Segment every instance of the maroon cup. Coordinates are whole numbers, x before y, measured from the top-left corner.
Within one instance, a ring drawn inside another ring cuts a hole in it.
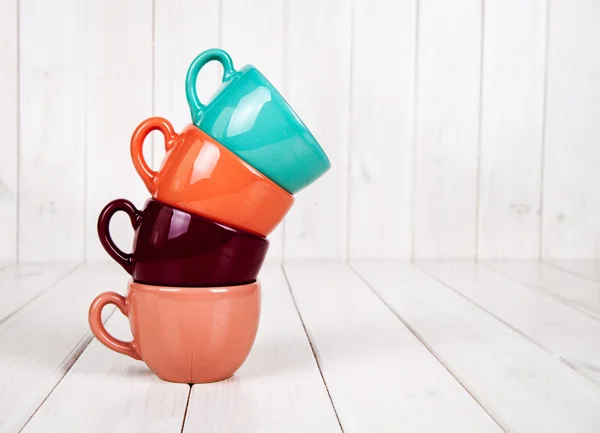
[[[117,199],[107,204],[100,214],[97,228],[100,241],[108,254],[128,272],[136,282],[160,286],[199,287],[229,286],[252,283],[260,270],[268,249],[269,243],[267,239],[226,226],[196,214],[190,213],[152,199],[147,200],[143,210],[138,210],[129,200]],[[110,235],[109,228],[111,218],[117,211],[123,211],[128,215],[135,231],[132,253],[125,253],[116,246]]]

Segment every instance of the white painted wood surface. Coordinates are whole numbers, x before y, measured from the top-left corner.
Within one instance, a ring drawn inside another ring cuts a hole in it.
[[[478,258],[496,259],[537,257],[539,253],[541,210],[541,169],[542,159],[546,38],[546,1],[542,0],[523,2],[519,0],[492,0],[485,2],[483,49],[479,191]]]
[[[418,266],[505,323],[526,336],[548,352],[558,357],[578,372],[600,384],[600,321],[573,309],[557,300],[533,290],[502,275],[475,263],[425,263]],[[571,286],[564,284],[565,289],[569,290]],[[600,290],[597,291],[600,299]]]
[[[486,263],[488,266],[513,279],[551,296],[577,309],[600,319],[600,283],[596,283],[539,262],[529,261],[502,261]]]
[[[600,241],[600,195],[597,188],[600,183],[600,147],[598,143],[598,119],[600,115],[600,87],[597,82],[600,75],[600,51],[598,45],[600,38],[600,9],[596,0],[580,0],[569,2],[558,0],[549,0],[549,17],[547,91],[543,199],[544,208],[542,254],[544,258],[563,259],[598,258]]]
[[[94,339],[73,365],[60,383],[28,423],[23,432],[57,433],[76,432],[103,433],[111,432],[168,433],[181,433],[190,387],[186,384],[178,384],[166,382],[159,379],[141,362],[109,350],[98,341]],[[117,338],[131,340],[131,335],[128,320],[116,310],[107,323],[107,330]],[[121,286],[118,291],[124,292]]]
[[[286,220],[284,259],[311,258],[322,259],[347,257],[348,185],[347,181],[350,71],[351,43],[351,3],[344,0],[333,0],[325,2],[318,0],[290,0],[287,4],[285,19],[285,35],[286,47],[284,69],[286,74],[285,85],[286,98],[322,145],[332,163],[332,168],[314,184],[314,189],[310,186],[297,194],[295,203]]]
[[[349,178],[348,229],[349,257],[374,257],[407,258],[411,256],[411,191],[413,131],[414,75],[416,48],[416,0],[381,0],[376,8],[370,0],[360,0],[355,3],[352,18],[352,45],[349,155],[350,153]],[[393,75],[388,77],[386,71],[393,71]]]
[[[353,433],[370,431],[379,432],[396,432],[400,429],[413,432],[501,432],[500,428],[413,335],[347,265],[285,265],[285,270],[301,316],[314,349],[344,432]]]
[[[564,260],[556,259],[554,260],[545,260],[546,263],[556,267],[567,271],[595,282],[600,282],[600,260]]]
[[[94,296],[107,289],[125,293],[128,276],[115,265],[85,264],[52,286],[54,278],[69,271],[70,264],[36,265],[46,275],[23,275],[34,267],[8,266],[0,269],[0,280],[13,293],[31,283],[50,288],[0,325],[0,432],[211,432],[346,432],[385,431],[464,432],[592,432],[600,429],[600,396],[598,384],[564,364],[582,354],[589,360],[597,350],[597,328],[600,322],[476,263],[422,263],[435,278],[412,265],[395,261],[354,261],[351,266],[328,263],[297,263],[283,267],[266,266],[261,273],[263,287],[261,323],[257,340],[249,358],[231,380],[192,387],[160,381],[142,362],[114,353],[89,336],[87,321],[88,306]],[[121,338],[130,338],[128,321],[116,311],[107,326]],[[16,270],[22,273],[22,282],[1,276]]]
[[[414,258],[474,258],[476,253],[478,156],[482,15],[482,2],[477,0],[463,0],[451,2],[443,0],[423,0],[419,2],[418,25],[418,39],[415,128],[415,198],[412,210],[414,219],[413,244]]]
[[[505,431],[516,432],[591,432],[600,430],[600,393],[597,385],[563,364],[555,357],[538,347],[438,281],[425,274],[414,266],[390,262],[386,263],[372,261],[353,264],[358,270],[387,303],[414,331],[483,407],[492,415]]]
[[[3,294],[2,301],[0,304],[0,323],[4,322],[10,316],[30,302],[45,291],[51,288],[75,270],[77,265],[74,263],[47,263],[45,264],[9,265],[5,268],[0,269],[0,290]]]
[[[18,226],[19,258],[29,261],[84,260],[84,231],[86,190],[85,186],[86,164],[85,147],[86,111],[85,60],[86,56],[85,31],[85,3],[78,0],[59,0],[52,2],[41,0],[19,0],[19,106],[14,108],[19,110],[19,221]]]
[[[7,0],[2,3],[2,14],[0,14],[0,93],[2,101],[0,107],[0,223],[2,227],[0,231],[0,261],[13,261],[17,256],[18,186],[18,100],[18,81],[19,77],[18,60],[18,0]]]
[[[281,267],[269,266],[261,272],[262,292],[262,309],[259,330],[255,344],[247,360],[233,378],[223,382],[205,385],[193,385],[184,433],[199,432],[213,433],[276,432],[341,432],[337,419],[290,293]]]
[[[0,432],[15,432],[20,430],[61,380],[91,340],[87,317],[88,308],[94,297],[102,291],[113,290],[123,293],[125,289],[126,274],[113,264],[106,264],[99,267],[90,266],[80,268],[0,325]],[[111,307],[105,309],[105,318],[111,312]]]
[[[560,259],[599,258],[600,202],[596,189],[600,179],[597,132],[600,66],[598,17],[596,0],[557,1],[475,0],[328,1],[158,0],[153,2],[75,1],[5,0],[0,19],[0,261],[110,260],[96,238],[96,219],[101,208],[113,198],[126,197],[141,207],[148,194],[129,161],[129,138],[138,123],[153,114],[167,117],[179,131],[190,119],[184,92],[185,73],[194,56],[207,48],[221,47],[231,52],[236,66],[251,63],[259,67],[286,97],[321,142],[333,162],[331,171],[297,196],[296,205],[271,238],[270,261],[307,258],[527,258]],[[216,91],[221,68],[211,63],[201,75],[198,87],[205,101]],[[131,231],[126,218],[119,214],[112,229],[118,244],[127,250],[131,243]],[[144,152],[157,168],[164,154],[162,138],[153,133]]]

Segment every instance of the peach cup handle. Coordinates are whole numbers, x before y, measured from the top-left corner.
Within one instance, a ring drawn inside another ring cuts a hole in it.
[[[165,149],[168,151],[173,147],[176,134],[173,127],[168,120],[160,117],[153,117],[145,120],[137,127],[132,136],[131,141],[130,151],[134,167],[139,175],[142,179],[149,192],[154,195],[156,188],[155,178],[158,173],[151,169],[144,158],[143,151],[143,145],[147,135],[153,131],[158,130],[163,134],[165,141]]]
[[[137,360],[142,360],[133,341],[127,342],[117,339],[108,333],[102,322],[101,315],[102,309],[109,304],[114,304],[126,317],[128,314],[128,307],[127,300],[122,296],[114,292],[104,292],[95,298],[90,307],[88,318],[90,327],[95,337],[104,345],[108,348],[117,352],[131,357]]]

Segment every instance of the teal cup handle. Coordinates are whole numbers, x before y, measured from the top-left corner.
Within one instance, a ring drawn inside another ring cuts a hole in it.
[[[233,62],[229,54],[223,50],[219,49],[209,49],[196,57],[190,66],[186,78],[186,95],[191,114],[192,120],[196,124],[204,111],[205,107],[201,102],[198,96],[196,87],[197,83],[197,78],[200,71],[206,64],[212,61],[218,61],[223,67],[223,71],[222,82],[226,81],[236,72],[233,66]]]

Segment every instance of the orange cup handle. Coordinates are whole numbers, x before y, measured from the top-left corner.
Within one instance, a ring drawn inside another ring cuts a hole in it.
[[[113,292],[104,292],[95,298],[90,307],[88,318],[90,327],[94,336],[104,345],[108,348],[117,352],[131,357],[137,360],[142,360],[133,341],[127,342],[117,339],[108,333],[102,322],[101,316],[102,310],[107,304],[114,304],[126,317],[128,314],[128,304],[126,299],[117,293]]]
[[[157,172],[151,169],[144,158],[143,151],[143,144],[148,134],[153,131],[158,130],[163,134],[165,141],[165,149],[168,151],[173,147],[176,134],[173,127],[168,120],[160,117],[152,117],[144,121],[137,127],[132,136],[130,151],[134,167],[146,186],[149,192],[154,195],[156,188],[155,179]]]

